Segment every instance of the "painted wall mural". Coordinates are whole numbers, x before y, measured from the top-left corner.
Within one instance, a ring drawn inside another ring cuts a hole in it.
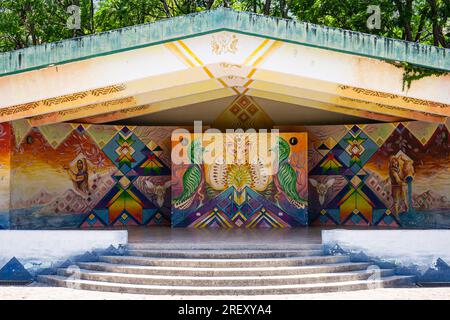
[[[9,217],[10,195],[10,160],[11,156],[10,151],[11,136],[10,125],[9,123],[0,123],[0,229],[5,229],[9,228]]]
[[[171,145],[170,136],[175,127],[138,127],[68,124],[66,123],[32,128],[25,122],[14,122],[14,137],[15,145],[13,149],[12,172],[13,182],[11,192],[11,228],[28,229],[93,227],[143,225],[170,225],[170,151]]]
[[[273,174],[263,179],[258,176],[258,163],[251,162],[222,166],[192,163],[171,166],[171,148],[182,143],[178,140],[172,142],[170,137],[175,127],[140,127],[62,124],[32,128],[24,121],[14,121],[12,134],[8,123],[0,125],[0,228],[27,229],[97,227],[135,225],[169,225],[172,218],[175,227],[208,227],[212,226],[257,228],[298,226],[306,224],[307,211],[311,225],[348,225],[414,228],[450,228],[450,153],[448,124],[436,124],[413,122],[355,125],[296,127],[288,130],[308,133],[309,147],[306,155],[306,136],[299,133],[282,133],[279,146],[286,146],[287,155],[279,164],[286,174]],[[189,134],[186,138],[191,146],[193,137]],[[291,143],[291,138],[297,138],[295,145]]]
[[[408,228],[429,228],[450,227],[450,153],[448,125],[419,122],[337,126],[296,127],[300,131],[307,131],[309,139],[309,168],[310,224],[333,225],[349,225],[403,227]],[[290,126],[282,130],[293,130]]]
[[[274,123],[261,106],[257,103],[253,97],[244,95],[239,95],[212,123],[212,127],[224,131],[229,128],[240,128],[244,130],[251,129],[271,129]]]
[[[210,227],[233,228],[286,228],[306,225],[308,221],[307,214],[308,207],[307,184],[307,136],[303,133],[285,133],[278,136],[270,134],[255,134],[256,139],[251,139],[246,134],[228,133],[211,136],[204,134],[202,139],[190,134],[182,135],[173,135],[173,154],[183,158],[183,164],[172,163],[172,223],[174,227],[184,227],[203,228]]]

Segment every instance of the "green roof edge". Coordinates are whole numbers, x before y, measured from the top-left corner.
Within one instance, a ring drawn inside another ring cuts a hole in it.
[[[224,30],[255,36],[268,38],[345,53],[391,61],[401,61],[423,67],[445,71],[450,71],[450,49],[441,48],[357,32],[266,16],[245,12],[241,12],[226,8],[219,8],[214,10],[201,12],[157,21],[153,23],[132,26],[92,35],[55,42],[4,53],[0,53],[0,76],[4,76],[42,68],[51,65],[56,65],[149,46]]]

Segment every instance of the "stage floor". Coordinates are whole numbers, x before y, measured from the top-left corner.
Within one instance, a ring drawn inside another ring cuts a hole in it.
[[[201,229],[158,227],[128,227],[128,239],[129,243],[142,242],[149,242],[172,243],[172,244],[189,242],[198,244],[207,243],[211,244],[227,242],[228,244],[259,243],[295,244],[302,243],[322,243],[321,234],[321,230],[340,229],[355,229],[353,228],[319,227],[307,227],[287,229]],[[358,228],[358,230],[365,229],[374,229],[372,228]]]

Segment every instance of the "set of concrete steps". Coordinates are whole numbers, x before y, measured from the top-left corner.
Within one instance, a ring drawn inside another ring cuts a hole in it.
[[[348,256],[324,256],[321,243],[296,244],[252,245],[251,249],[243,245],[229,245],[223,244],[213,245],[201,244],[197,245],[179,244],[175,246],[158,244],[136,243],[128,245],[127,255],[117,256],[101,256],[99,262],[79,263],[75,268],[59,269],[56,275],[39,276],[39,281],[52,285],[81,289],[114,292],[157,295],[254,295],[295,294],[360,290],[383,287],[411,285],[414,277],[394,275],[394,270],[373,268],[367,263],[350,263]]]

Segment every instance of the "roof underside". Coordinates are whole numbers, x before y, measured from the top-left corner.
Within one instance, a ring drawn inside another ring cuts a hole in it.
[[[232,105],[236,98],[234,97],[227,97],[205,102],[195,103],[178,108],[140,116],[109,122],[104,124],[138,125],[143,126],[147,125],[168,126],[191,126],[196,121],[202,120],[202,125],[216,128],[220,126],[216,120]],[[290,127],[304,124],[313,125],[359,124],[363,124],[377,122],[369,119],[355,116],[342,114],[313,108],[301,107],[287,103],[261,98],[251,98],[272,121],[274,126],[285,126]],[[227,125],[227,127],[247,129],[243,123]],[[257,123],[252,123],[259,127],[265,128]],[[228,124],[222,124],[223,127]]]

